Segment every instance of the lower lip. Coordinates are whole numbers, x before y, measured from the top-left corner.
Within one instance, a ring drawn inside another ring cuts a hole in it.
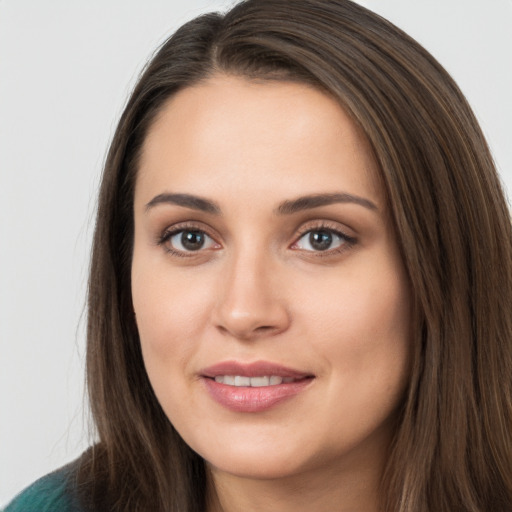
[[[267,410],[284,401],[292,398],[301,392],[312,382],[313,378],[307,378],[292,382],[272,386],[254,387],[242,387],[232,386],[216,382],[213,378],[204,378],[203,380],[211,397],[218,403],[228,409],[235,412],[259,412]]]

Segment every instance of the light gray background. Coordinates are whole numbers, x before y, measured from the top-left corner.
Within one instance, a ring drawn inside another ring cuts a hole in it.
[[[160,42],[183,22],[203,12],[225,8],[234,2],[216,0],[0,0],[0,506],[34,479],[78,456],[89,441],[83,394],[84,319],[82,319],[90,239],[92,233],[96,191],[107,145],[127,96],[143,64]],[[512,0],[360,0],[360,3],[390,19],[426,46],[454,76],[477,112],[508,190],[512,190],[512,97]]]

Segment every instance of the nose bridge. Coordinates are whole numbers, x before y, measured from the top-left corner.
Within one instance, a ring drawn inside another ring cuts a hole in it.
[[[245,339],[266,334],[274,334],[283,330],[288,326],[289,318],[283,295],[277,287],[278,267],[276,260],[269,251],[254,247],[252,244],[247,244],[232,252],[232,256],[226,262],[226,268],[222,278],[221,292],[217,306],[215,320],[219,329],[241,339]]]

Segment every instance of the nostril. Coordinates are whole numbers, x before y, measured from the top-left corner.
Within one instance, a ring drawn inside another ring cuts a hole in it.
[[[260,326],[255,329],[255,332],[267,332],[277,330],[277,328],[273,326]]]
[[[225,327],[227,326],[219,325],[217,327],[220,332],[224,335],[230,335],[235,337],[241,340],[248,340],[260,338],[266,336],[271,336],[280,332],[282,330],[277,326],[267,325],[259,326],[249,329],[236,329]]]

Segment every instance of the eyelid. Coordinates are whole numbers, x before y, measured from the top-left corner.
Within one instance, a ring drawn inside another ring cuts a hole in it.
[[[307,222],[300,227],[293,241],[289,246],[290,249],[315,255],[315,257],[324,257],[331,256],[346,251],[355,245],[358,241],[356,237],[348,234],[347,231],[353,231],[340,226],[340,223],[332,221],[319,220]],[[182,221],[167,227],[157,235],[156,241],[156,245],[164,246],[166,250],[174,256],[189,257],[198,256],[212,249],[213,248],[200,249],[196,251],[184,251],[177,249],[172,249],[166,245],[170,238],[181,232],[189,230],[203,233],[214,241],[217,246],[212,250],[217,250],[223,246],[218,241],[218,235],[212,233],[211,229],[200,222],[190,221]],[[334,234],[342,239],[343,243],[339,246],[333,249],[319,250],[309,250],[294,247],[303,236],[314,231],[326,231]]]
[[[322,219],[316,220],[308,221],[301,225],[297,232],[296,239],[298,239],[305,234],[311,231],[320,230],[324,230],[329,231],[340,234],[348,239],[356,240],[356,236],[352,229],[340,223],[340,222]]]
[[[357,237],[347,234],[347,229],[342,228],[338,222],[321,220],[309,222],[299,228],[298,233],[290,247],[293,250],[301,251],[302,253],[314,255],[316,257],[326,257],[336,255],[349,249],[358,243]],[[306,234],[316,231],[325,231],[333,234],[341,238],[343,242],[340,246],[322,251],[317,251],[298,248],[293,248]]]
[[[167,227],[157,235],[156,241],[156,245],[164,246],[166,251],[175,256],[182,257],[190,257],[197,256],[213,248],[200,249],[196,251],[184,251],[170,247],[166,244],[171,238],[181,232],[188,231],[193,231],[203,233],[217,244],[219,249],[221,245],[217,240],[217,236],[212,234],[210,229],[204,226],[203,224],[189,221],[185,221]]]

